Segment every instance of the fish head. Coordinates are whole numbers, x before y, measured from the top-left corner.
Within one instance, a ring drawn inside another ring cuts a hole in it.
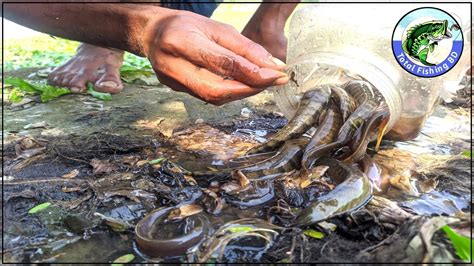
[[[439,41],[444,39],[448,39],[452,37],[452,35],[448,27],[448,23],[447,19],[442,21],[433,21],[432,24],[430,35],[429,39],[433,41]]]

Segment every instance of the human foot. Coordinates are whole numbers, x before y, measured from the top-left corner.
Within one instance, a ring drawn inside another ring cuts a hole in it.
[[[242,34],[252,40],[260,44],[275,57],[276,57],[283,61],[286,61],[287,43],[287,39],[284,34],[284,29],[286,21],[296,7],[298,1],[293,0],[292,3],[278,4],[279,3],[265,4],[261,4],[243,30]]]
[[[76,55],[64,64],[54,69],[48,76],[48,82],[52,85],[70,88],[71,92],[75,93],[86,92],[87,83],[93,83],[95,91],[106,92],[114,94],[119,92],[123,89],[123,85],[120,79],[120,68],[123,62],[123,51],[109,49],[87,44],[82,44],[78,47]]]

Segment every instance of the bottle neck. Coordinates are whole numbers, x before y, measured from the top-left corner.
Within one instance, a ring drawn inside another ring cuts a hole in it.
[[[293,67],[295,72],[303,70],[300,76],[300,82],[306,87],[301,89],[297,92],[300,93],[315,85],[329,83],[342,83],[346,81],[340,76],[344,75],[348,78],[356,78],[361,77],[371,83],[380,93],[384,98],[388,106],[390,113],[390,118],[385,132],[388,132],[399,118],[402,111],[402,100],[400,92],[395,85],[398,84],[399,74],[391,65],[375,55],[359,49],[348,49],[342,53],[326,52],[316,52],[303,55],[289,61],[290,69]]]

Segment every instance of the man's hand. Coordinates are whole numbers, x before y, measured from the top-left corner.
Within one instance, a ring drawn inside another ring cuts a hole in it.
[[[283,71],[284,65],[273,58],[263,47],[243,36],[231,26],[185,11],[176,11],[176,13],[147,28],[144,39],[145,43],[144,47],[145,53],[149,59],[160,81],[175,90],[186,92],[205,101],[216,105],[220,105],[234,100],[241,99],[259,93],[265,88],[274,85],[280,85],[288,82],[288,77]]]

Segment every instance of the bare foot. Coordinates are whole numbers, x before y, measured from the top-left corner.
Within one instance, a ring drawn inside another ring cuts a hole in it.
[[[284,29],[286,21],[296,7],[299,1],[291,0],[292,3],[278,4],[280,3],[265,4],[261,4],[243,30],[242,34],[252,40],[260,44],[275,57],[276,57],[283,61],[286,61],[287,43],[287,39],[284,34]]]
[[[267,31],[267,28],[263,29],[259,27],[252,28],[246,27],[242,32],[243,35],[257,43],[261,45],[269,52],[275,57],[285,62],[286,61],[287,45],[287,39],[284,35],[282,30],[280,31]]]
[[[82,44],[78,47],[76,55],[64,64],[53,70],[48,76],[48,82],[52,85],[70,88],[71,92],[75,93],[86,92],[87,83],[92,82],[96,91],[105,92],[114,94],[119,92],[123,89],[123,85],[120,79],[120,68],[123,62],[123,51],[115,50],[94,46],[87,44]]]

